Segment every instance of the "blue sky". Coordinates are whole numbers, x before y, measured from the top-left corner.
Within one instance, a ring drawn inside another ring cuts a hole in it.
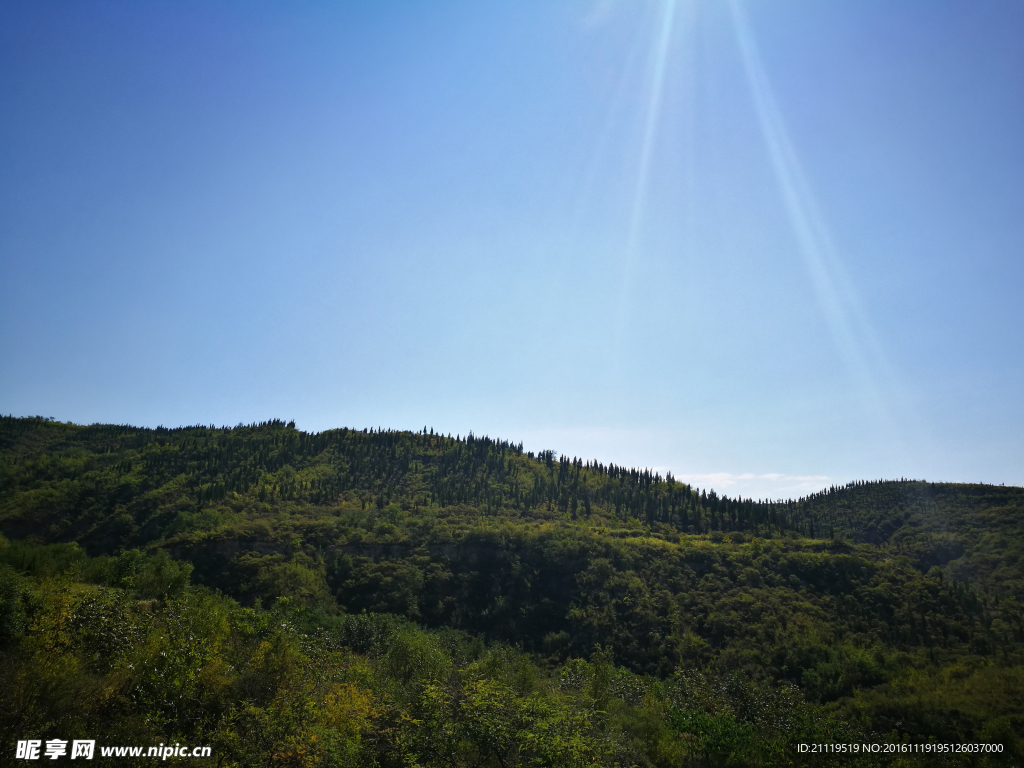
[[[488,434],[605,462],[656,467],[731,495],[787,497],[848,480],[901,477],[1024,485],[1024,6],[1017,2],[883,2],[872,0],[556,0],[504,2],[4,2],[0,16],[0,411],[73,421],[171,425],[293,419],[304,429],[377,426]]]

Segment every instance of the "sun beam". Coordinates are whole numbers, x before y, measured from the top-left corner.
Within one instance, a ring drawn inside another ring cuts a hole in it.
[[[640,243],[647,198],[651,165],[658,125],[677,0],[664,0],[654,51],[647,105],[633,200],[631,209],[624,255],[616,329],[615,357],[620,363],[628,322],[634,269]]]
[[[877,378],[888,369],[884,357],[831,239],[827,225],[804,173],[777,104],[748,21],[739,0],[730,0],[731,16],[761,129],[801,256],[813,285],[818,302],[840,354],[851,375],[857,383],[869,409],[886,422],[892,422]]]

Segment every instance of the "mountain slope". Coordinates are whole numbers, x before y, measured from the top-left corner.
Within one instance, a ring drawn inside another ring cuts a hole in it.
[[[137,549],[166,552],[193,565],[192,579],[250,605],[282,598],[311,612],[390,613],[432,628],[450,628],[517,646],[554,666],[601,651],[622,667],[663,679],[685,668],[801,687],[805,695],[887,732],[893,729],[922,738],[955,732],[970,735],[1002,717],[1019,729],[1022,719],[1024,489],[906,481],[857,483],[795,500],[767,502],[721,497],[652,473],[542,453],[535,455],[505,441],[408,432],[337,430],[310,435],[282,422],[227,428],[142,429],[107,425],[82,426],[8,417],[0,420],[0,530],[12,540],[79,544],[93,557]]]

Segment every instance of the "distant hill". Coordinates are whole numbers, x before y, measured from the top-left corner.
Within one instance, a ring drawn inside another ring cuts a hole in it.
[[[52,545],[76,545],[85,560],[165,553],[191,566],[191,580],[250,606],[280,603],[323,617],[389,614],[433,631],[452,630],[519,648],[551,670],[600,653],[618,668],[656,680],[678,679],[679,674],[735,675],[773,690],[794,685],[807,700],[868,731],[921,740],[1024,732],[1024,488],[901,480],[858,482],[785,502],[723,497],[648,471],[540,452],[484,436],[341,429],[312,434],[280,421],[234,427],[141,428],[1,417],[0,422],[0,531],[8,540],[6,560],[26,574]]]

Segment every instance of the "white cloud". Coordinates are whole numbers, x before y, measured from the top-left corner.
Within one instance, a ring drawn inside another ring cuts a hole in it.
[[[612,463],[627,467],[648,468],[664,476],[670,471],[678,481],[688,483],[702,490],[715,490],[718,494],[732,497],[781,499],[798,498],[821,490],[838,481],[828,475],[788,475],[780,473],[759,474],[722,472],[696,473],[682,471],[679,467],[710,464],[711,460],[696,461],[695,457],[679,453],[679,437],[659,430],[606,427],[554,427],[521,431],[514,438],[524,440],[524,449],[532,452],[550,448],[561,454],[580,457],[585,460],[596,459],[605,464]]]
[[[715,473],[695,474],[677,473],[676,479],[706,490],[714,489],[717,493],[727,495],[731,497],[784,499],[795,498],[819,491],[833,483],[827,475],[787,475],[776,473],[759,474],[747,473],[737,474],[726,472]]]

